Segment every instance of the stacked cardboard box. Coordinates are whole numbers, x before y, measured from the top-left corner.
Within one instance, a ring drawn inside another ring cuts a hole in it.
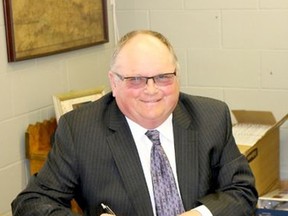
[[[258,203],[257,216],[268,216],[266,215],[273,216],[283,216],[288,215],[288,181],[282,181],[279,188],[278,188],[259,197]]]

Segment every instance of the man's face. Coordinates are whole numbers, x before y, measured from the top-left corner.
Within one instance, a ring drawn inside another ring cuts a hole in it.
[[[119,107],[123,114],[135,122],[148,129],[154,128],[162,124],[173,111],[178,102],[179,92],[179,85],[178,78],[173,75],[171,81],[167,84],[162,85],[154,83],[153,79],[148,79],[147,84],[140,86],[131,86],[128,79],[121,80],[115,73],[119,74],[123,77],[133,77],[138,76],[151,77],[156,75],[175,72],[176,68],[172,55],[164,44],[156,38],[149,35],[137,35],[128,42],[122,49],[118,55],[113,71],[109,71],[109,78],[113,94]]]

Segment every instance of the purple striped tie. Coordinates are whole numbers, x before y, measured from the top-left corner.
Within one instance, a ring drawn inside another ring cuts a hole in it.
[[[159,137],[159,131],[155,130],[148,130],[145,134],[151,141],[153,144],[151,152],[151,171],[153,187],[157,216],[175,216],[180,214],[184,212],[184,208],[176,186],[176,184],[170,164],[168,159],[161,145]]]

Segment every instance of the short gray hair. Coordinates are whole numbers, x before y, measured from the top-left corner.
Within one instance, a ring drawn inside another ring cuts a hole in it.
[[[173,47],[167,38],[160,33],[155,31],[149,30],[134,30],[136,31],[132,31],[124,35],[118,42],[116,46],[113,54],[111,60],[110,65],[110,69],[113,71],[112,69],[115,65],[116,60],[118,55],[121,50],[131,39],[140,34],[146,34],[154,37],[160,40],[168,49],[172,55],[173,57],[174,62],[176,66],[176,71],[178,72],[180,68],[179,67],[178,59],[175,52]]]

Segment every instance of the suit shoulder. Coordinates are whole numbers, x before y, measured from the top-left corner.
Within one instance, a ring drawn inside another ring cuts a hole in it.
[[[229,108],[225,102],[215,99],[206,97],[189,95],[187,94],[181,93],[180,95],[179,104],[178,108],[179,107],[181,111],[178,111],[178,113],[183,112],[187,113],[186,118],[187,118],[191,119],[193,123],[194,121],[194,126],[205,125],[206,128],[207,124],[209,124],[209,125],[213,124],[217,124],[218,126],[222,121],[222,125],[224,125],[228,122],[230,122],[230,112]]]
[[[227,108],[227,104],[223,101],[216,99],[207,97],[191,95],[184,93],[180,93],[180,95],[179,102],[185,105],[185,106],[197,108],[201,109],[208,108],[217,108],[215,107],[223,108]]]
[[[107,112],[111,104],[115,103],[113,96],[109,93],[99,99],[95,101],[85,104],[80,107],[73,110],[63,115],[66,119],[70,119],[72,120],[79,119],[77,120],[81,122],[81,120],[89,121],[89,120],[93,119],[94,121],[100,118],[103,118],[105,113]]]

